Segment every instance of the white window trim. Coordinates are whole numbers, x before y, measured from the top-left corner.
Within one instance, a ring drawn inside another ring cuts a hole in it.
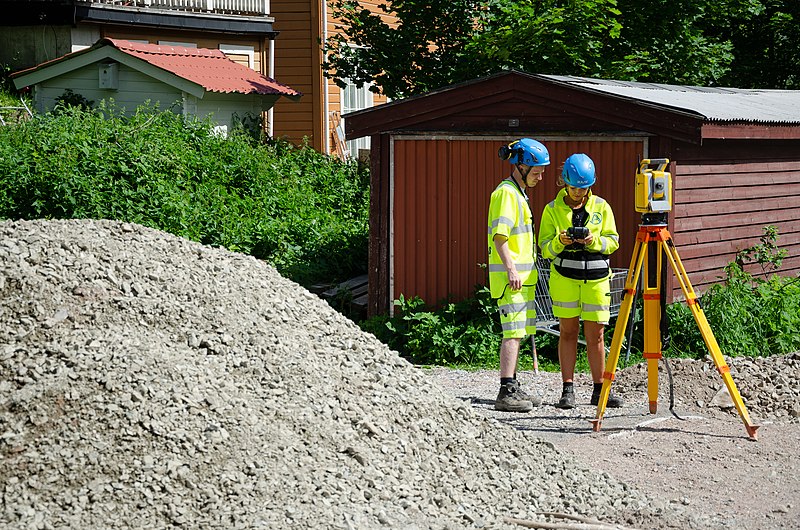
[[[226,54],[247,55],[248,57],[248,66],[252,69],[254,69],[254,60],[255,50],[253,46],[240,45],[232,44],[219,44],[219,50]]]

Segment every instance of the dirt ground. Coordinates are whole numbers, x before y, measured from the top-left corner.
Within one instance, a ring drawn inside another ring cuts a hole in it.
[[[669,385],[660,380],[658,410],[655,415],[649,413],[645,382],[615,386],[627,401],[622,409],[607,409],[599,432],[593,431],[591,422],[598,408],[589,404],[592,383],[584,373],[576,377],[577,407],[567,412],[554,407],[561,390],[560,373],[523,373],[518,375],[525,388],[543,396],[543,404],[529,413],[502,413],[492,409],[498,383],[496,371],[469,372],[436,368],[430,372],[445,389],[457,398],[470,402],[476,411],[550,442],[558,449],[573,456],[588,467],[607,473],[651,495],[657,503],[677,503],[688,510],[711,517],[723,528],[750,529],[800,529],[800,422],[796,419],[764,420],[750,413],[754,423],[760,425],[756,441],[750,439],[737,411],[708,405],[708,380],[675,380],[675,411],[683,420],[677,418],[670,412]]]

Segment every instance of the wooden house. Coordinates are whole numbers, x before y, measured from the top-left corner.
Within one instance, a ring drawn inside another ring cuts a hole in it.
[[[34,87],[34,106],[38,112],[51,111],[67,89],[90,101],[113,100],[117,108],[129,112],[146,103],[159,104],[161,108],[201,119],[211,117],[220,131],[226,132],[248,116],[258,116],[270,109],[281,96],[293,99],[300,97],[299,92],[232,60],[219,50],[148,44],[106,38],[100,40],[92,46],[14,74],[12,78],[17,88]]]
[[[0,9],[5,14],[0,20],[0,62],[16,70],[26,69],[89,47],[102,38],[122,39],[137,43],[215,49],[266,77],[276,79],[304,94],[297,102],[281,101],[264,116],[264,127],[270,136],[286,138],[298,144],[305,142],[322,152],[345,154],[348,148],[340,141],[344,137],[340,116],[345,112],[366,108],[386,101],[363,87],[349,86],[343,90],[322,75],[322,41],[337,28],[328,0],[111,0],[68,0],[58,1],[0,0]],[[351,142],[349,151],[355,156],[360,148],[368,147],[369,137]],[[379,11],[377,0],[358,0],[362,5],[373,11]]]
[[[766,224],[779,228],[779,245],[789,251],[780,271],[791,277],[800,273],[800,91],[752,90],[676,86],[506,72],[346,115],[346,138],[372,137],[368,314],[385,314],[398,296],[419,296],[429,303],[470,297],[476,285],[485,284],[487,254],[486,219],[489,195],[500,180],[510,174],[510,164],[497,158],[498,147],[522,136],[538,139],[548,147],[553,162],[530,196],[535,219],[558,190],[555,182],[565,158],[576,151],[588,154],[596,163],[598,178],[593,190],[612,204],[621,238],[621,247],[612,257],[612,266],[628,269],[641,215],[634,210],[635,173],[640,159],[670,157],[675,200],[668,224],[692,284],[698,292],[718,280],[738,250],[757,244]],[[680,296],[679,287],[670,274],[671,295]]]

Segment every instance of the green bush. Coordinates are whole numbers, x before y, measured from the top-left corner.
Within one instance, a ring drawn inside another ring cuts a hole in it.
[[[776,247],[777,231],[774,227],[766,227],[760,244],[741,251],[725,269],[727,280],[709,288],[701,298],[700,302],[713,333],[724,355],[737,356],[745,355],[752,356],[788,353],[800,350],[800,278],[785,278],[773,274],[763,278],[757,278],[745,271],[745,266],[759,266],[764,273],[775,273],[785,253]],[[420,298],[395,300],[396,315],[376,317],[361,323],[362,328],[373,333],[381,340],[417,364],[483,367],[496,367],[501,333],[497,310],[485,287],[478,286],[473,298],[457,303],[440,304],[440,309],[431,311]],[[701,358],[707,355],[707,349],[691,311],[685,303],[677,302],[667,306],[669,333],[664,355]],[[536,333],[536,341],[540,370],[558,371],[557,337],[544,333]],[[642,361],[643,306],[639,297],[635,313],[637,320],[632,323],[633,335],[628,365]],[[530,367],[530,340],[522,343],[520,358],[522,369]],[[576,370],[588,371],[584,348],[580,347]],[[612,319],[605,331],[606,344],[610,346],[617,320]],[[622,344],[619,366],[624,367],[628,350],[626,339]]]
[[[138,223],[207,244],[254,255],[275,265],[283,274],[303,284],[343,279],[366,272],[368,223],[368,174],[354,162],[345,162],[321,154],[308,147],[297,147],[285,142],[259,143],[244,131],[234,131],[227,139],[213,133],[212,121],[190,121],[152,106],[139,107],[132,116],[124,117],[110,104],[99,102],[93,110],[71,105],[59,107],[58,112],[42,115],[16,125],[0,128],[0,219],[29,219],[106,218]]]
[[[759,244],[738,252],[734,261],[725,267],[725,279],[723,283],[712,285],[700,298],[700,304],[723,354],[734,356],[760,356],[789,353],[800,350],[800,278],[788,278],[775,275],[786,252],[776,246],[778,235],[775,226],[766,226]],[[684,304],[672,304],[668,309],[671,333],[670,353],[700,358],[706,354],[707,349],[690,309]],[[746,265],[757,265],[766,276],[757,278],[745,270]]]

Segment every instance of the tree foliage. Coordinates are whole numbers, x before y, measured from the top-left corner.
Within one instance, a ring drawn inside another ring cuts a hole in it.
[[[800,1],[784,0],[389,0],[374,14],[354,0],[337,0],[333,7],[341,32],[326,41],[326,75],[343,85],[346,79],[358,85],[372,84],[371,89],[393,98],[405,97],[512,68],[530,72],[676,84],[754,88],[799,88],[797,68],[800,60]],[[389,24],[388,12],[396,15],[397,25]]]

